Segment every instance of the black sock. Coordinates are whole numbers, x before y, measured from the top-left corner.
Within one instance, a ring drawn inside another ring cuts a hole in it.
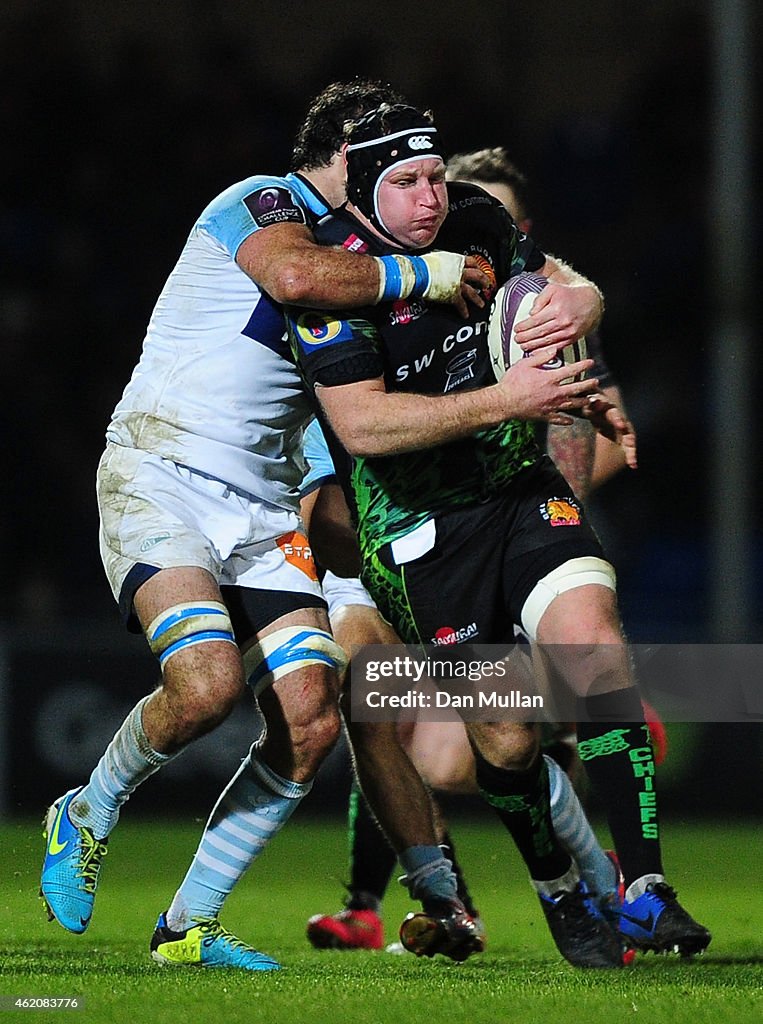
[[[350,870],[349,895],[346,906],[350,909],[371,909],[378,913],[397,860],[395,853],[377,822],[357,784],[353,783],[351,792],[348,819],[350,837]]]
[[[478,916],[478,913],[471,898],[465,878],[460,865],[457,859],[455,848],[449,833],[447,831],[443,836],[442,841],[440,845],[446,858],[451,861],[453,871],[456,877],[457,883],[457,893],[468,913],[472,916]]]
[[[602,802],[627,886],[645,874],[663,874],[654,779],[655,769],[652,747],[637,688],[630,688],[589,697],[584,702],[578,726],[578,752],[597,795]]]
[[[571,867],[571,857],[561,846],[555,835],[551,820],[548,774],[543,758],[539,755],[531,767],[525,771],[517,771],[500,768],[486,761],[479,752],[475,750],[477,782],[482,796],[492,806],[512,837],[528,868],[531,878],[538,881],[555,879],[564,875]]]

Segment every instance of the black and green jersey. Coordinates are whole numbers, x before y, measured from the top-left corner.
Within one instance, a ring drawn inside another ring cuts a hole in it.
[[[290,342],[308,388],[347,384],[383,376],[387,390],[433,395],[477,388],[494,383],[487,342],[490,299],[497,288],[516,272],[539,269],[546,259],[530,239],[519,232],[502,206],[478,187],[452,182],[449,188],[449,212],[437,238],[436,247],[476,257],[492,284],[485,309],[472,308],[469,319],[464,321],[452,307],[416,299],[405,299],[347,313],[289,310]],[[327,437],[341,481],[350,486],[363,555],[405,534],[442,509],[483,501],[500,493],[520,470],[533,464],[539,457],[531,422],[513,420],[458,441],[432,448],[381,457],[356,458],[351,464],[327,429]],[[320,244],[340,245],[349,250],[379,255],[393,251],[345,211],[338,211],[314,229]]]

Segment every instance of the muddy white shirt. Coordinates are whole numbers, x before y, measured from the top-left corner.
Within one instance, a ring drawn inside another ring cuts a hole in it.
[[[328,211],[321,197],[299,176],[290,174],[284,177],[253,176],[228,188],[209,205],[196,222],[153,310],[139,361],[108,426],[106,439],[119,445],[148,451],[209,475],[251,495],[283,507],[294,508],[304,467],[301,455],[302,430],[309,413],[298,374],[286,342],[282,309],[234,262],[237,249],[249,234],[279,222],[314,223]]]

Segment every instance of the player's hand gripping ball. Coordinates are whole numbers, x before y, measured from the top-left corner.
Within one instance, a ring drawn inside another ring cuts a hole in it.
[[[516,342],[515,327],[529,316],[536,297],[547,285],[547,279],[540,275],[524,272],[511,278],[497,291],[490,316],[488,331],[488,340],[491,363],[496,379],[500,380],[508,368],[529,353],[524,352]],[[587,353],[585,337],[563,348],[553,359],[543,364],[543,369],[557,369],[586,358]],[[584,373],[564,379],[563,384],[584,378]]]

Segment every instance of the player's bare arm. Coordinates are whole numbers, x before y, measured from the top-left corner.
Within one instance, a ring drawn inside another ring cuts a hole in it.
[[[595,448],[590,482],[591,490],[595,490],[606,482],[628,465],[623,447],[607,438],[598,431],[595,435]],[[619,388],[615,385],[601,388],[601,394],[609,401],[625,413],[623,399]]]
[[[355,307],[374,304],[383,297],[382,265],[377,258],[316,245],[310,229],[301,224],[286,223],[269,226],[248,236],[237,250],[236,261],[240,268],[279,303],[312,306],[322,308]],[[426,297],[433,301],[453,304],[464,317],[468,316],[468,303],[485,305],[478,290],[488,285],[488,279],[472,260],[456,254],[434,252],[424,256],[431,281]]]
[[[398,392],[387,392],[382,377],[339,386],[316,388],[316,394],[338,438],[352,456],[379,456],[431,447],[459,439],[510,419],[545,419],[550,422],[569,423],[571,419],[559,410],[583,409],[596,380],[573,381],[563,384],[570,374],[583,372],[593,365],[590,359],[555,370],[540,369],[552,352],[545,348],[514,364],[497,384],[484,388],[437,396]]]
[[[593,395],[581,411],[581,416],[573,417],[568,425],[549,425],[547,437],[547,452],[573,488],[577,497],[584,501],[601,482],[625,466],[632,469],[637,468],[637,440],[634,427],[619,406],[619,389],[607,388]],[[613,466],[606,477],[597,476],[596,466],[601,446],[607,446],[606,464]]]
[[[293,304],[315,304],[325,309],[348,305],[367,305],[375,302],[379,289],[379,271],[373,258],[320,247],[316,244],[309,228],[301,224],[286,223],[269,226],[248,236],[237,250],[236,259],[237,264],[277,302]]]
[[[550,424],[547,431],[546,448],[548,454],[580,500],[585,501],[591,488],[591,483],[594,459],[595,443],[597,435],[591,423],[581,417],[576,417],[567,425]]]
[[[611,402],[604,393],[598,393],[591,396],[587,403],[582,407],[582,414],[595,428],[601,435],[620,447],[626,466],[631,469],[637,469],[637,439],[635,429],[633,425],[620,408]]]
[[[531,315],[524,321],[516,325],[516,341],[526,351],[531,351],[538,346],[554,344],[564,346],[584,336],[598,325],[603,315],[604,305],[602,293],[596,285],[565,263],[552,256],[548,256],[539,273],[549,280],[549,285],[539,294],[532,307]]]

